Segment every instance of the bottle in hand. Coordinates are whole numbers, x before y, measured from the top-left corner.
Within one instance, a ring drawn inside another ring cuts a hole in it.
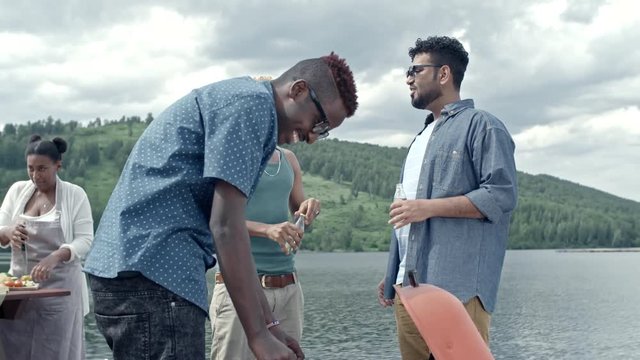
[[[406,200],[407,198],[407,197],[404,190],[403,185],[402,183],[398,183],[397,185],[396,183],[396,188],[394,196],[394,200]]]
[[[299,229],[304,233],[305,229],[305,220],[306,216],[304,214],[300,214],[296,219],[295,222],[295,226]]]
[[[304,214],[300,214],[295,220],[294,222],[295,226],[299,229],[304,233],[305,229],[305,220],[306,216]],[[292,252],[292,248],[290,244],[285,242],[285,246],[287,250],[287,254],[289,254]]]

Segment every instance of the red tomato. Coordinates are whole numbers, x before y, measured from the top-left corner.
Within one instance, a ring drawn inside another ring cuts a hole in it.
[[[19,279],[17,280],[15,280],[14,283],[13,287],[22,287],[24,286],[23,282]]]
[[[6,280],[2,283],[6,286],[9,287],[14,287],[14,281],[10,280]]]

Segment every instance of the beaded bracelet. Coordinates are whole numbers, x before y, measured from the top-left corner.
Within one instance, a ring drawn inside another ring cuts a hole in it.
[[[275,320],[266,325],[266,328],[269,329],[275,326],[281,325],[279,324],[281,323],[277,320]]]

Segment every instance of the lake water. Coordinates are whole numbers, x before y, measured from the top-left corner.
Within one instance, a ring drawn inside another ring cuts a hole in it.
[[[497,307],[492,320],[491,335],[491,349],[497,359],[640,359],[640,253],[561,253],[549,250],[536,251],[507,251]],[[300,253],[297,257],[297,266],[305,296],[305,325],[302,344],[308,359],[400,359],[395,336],[395,324],[392,310],[381,308],[377,303],[375,290],[386,265],[386,253]],[[87,359],[110,359],[109,350],[95,326],[93,318],[90,314],[87,319]]]

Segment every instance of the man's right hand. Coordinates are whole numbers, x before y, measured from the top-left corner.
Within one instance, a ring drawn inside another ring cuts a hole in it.
[[[385,299],[384,296],[384,288],[385,278],[383,278],[378,285],[378,300],[381,306],[385,307],[390,306],[392,306],[394,303],[393,299]]]
[[[249,345],[257,360],[297,360],[296,354],[284,344],[269,333],[269,331],[265,331],[252,341],[249,341]]]

